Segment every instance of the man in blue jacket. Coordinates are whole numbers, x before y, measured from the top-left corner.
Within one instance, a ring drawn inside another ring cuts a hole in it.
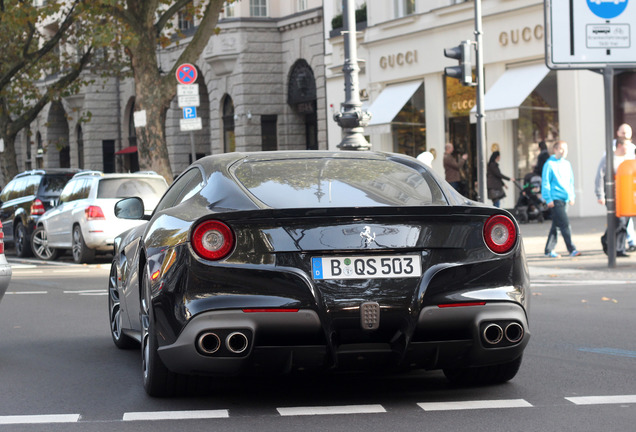
[[[581,254],[572,242],[569,220],[566,206],[567,204],[574,205],[575,198],[573,172],[570,162],[566,160],[568,149],[568,144],[564,141],[557,141],[553,147],[553,155],[548,159],[543,168],[542,177],[542,196],[550,210],[552,222],[545,248],[545,252],[546,256],[559,259],[560,255],[554,251],[557,243],[557,229],[560,230],[567,247],[570,256],[580,256]]]

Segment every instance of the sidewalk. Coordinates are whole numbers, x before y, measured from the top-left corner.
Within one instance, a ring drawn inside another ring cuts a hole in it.
[[[572,240],[582,255],[574,258],[568,256],[568,251],[560,234],[555,251],[563,256],[559,258],[549,258],[545,256],[544,249],[551,223],[549,220],[542,223],[534,221],[524,224],[519,224],[524,243],[529,268],[532,277],[542,277],[554,275],[569,274],[593,279],[616,278],[636,280],[636,252],[630,254],[629,258],[616,258],[616,268],[608,268],[608,258],[602,251],[600,239],[605,230],[607,220],[605,216],[588,217],[570,218],[570,222],[572,230]]]

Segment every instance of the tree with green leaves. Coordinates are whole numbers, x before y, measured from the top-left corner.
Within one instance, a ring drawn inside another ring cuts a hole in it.
[[[225,0],[91,0],[91,8],[103,19],[109,19],[113,32],[112,39],[117,41],[128,56],[135,83],[135,110],[146,112],[147,123],[145,127],[137,128],[137,144],[140,168],[157,172],[171,182],[173,178],[166,141],[165,128],[167,112],[176,94],[177,88],[175,74],[177,67],[184,63],[195,63],[214,34],[218,33],[217,22]],[[162,73],[158,61],[157,50],[178,42],[183,36],[175,25],[179,13],[190,19],[196,18],[197,29],[170,70]]]
[[[4,151],[0,158],[3,177],[7,182],[18,173],[15,145],[16,138],[19,132],[31,123],[48,103],[77,92],[81,86],[81,82],[78,78],[90,59],[92,51],[91,45],[84,41],[81,29],[77,24],[83,9],[84,0],[69,0],[65,2],[47,2],[37,7],[32,0],[0,0],[0,46],[2,46],[2,57],[0,61],[0,137],[4,142]]]

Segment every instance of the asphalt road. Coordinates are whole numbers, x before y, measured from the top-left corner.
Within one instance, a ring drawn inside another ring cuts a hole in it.
[[[477,388],[450,386],[439,371],[380,376],[356,375],[302,376],[250,378],[205,381],[191,396],[171,399],[149,399],[142,388],[139,351],[119,351],[111,341],[108,327],[106,290],[109,267],[107,259],[100,265],[81,266],[66,262],[55,265],[28,264],[15,265],[12,282],[0,308],[0,431],[172,431],[176,429],[194,431],[385,431],[389,430],[464,431],[633,431],[636,420],[636,283],[629,279],[596,280],[581,273],[538,272],[534,278],[531,317],[532,336],[518,377],[505,385]]]

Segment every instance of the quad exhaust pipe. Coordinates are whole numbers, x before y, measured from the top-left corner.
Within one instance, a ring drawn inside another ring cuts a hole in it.
[[[216,333],[210,332],[202,332],[197,339],[196,345],[200,352],[209,355],[213,354],[217,352],[221,346],[221,341],[219,337]]]
[[[206,355],[212,355],[218,352],[222,345],[221,337],[216,333],[212,331],[204,331],[196,338],[196,347],[199,352]],[[230,352],[234,354],[240,354],[246,351],[249,345],[249,339],[245,333],[238,331],[234,331],[227,335],[224,342],[225,348]]]
[[[516,322],[511,322],[505,326],[505,330],[499,324],[491,323],[486,326],[483,331],[483,339],[490,345],[496,345],[501,343],[504,339],[510,343],[515,344],[521,341],[524,335],[524,330],[522,325]]]

